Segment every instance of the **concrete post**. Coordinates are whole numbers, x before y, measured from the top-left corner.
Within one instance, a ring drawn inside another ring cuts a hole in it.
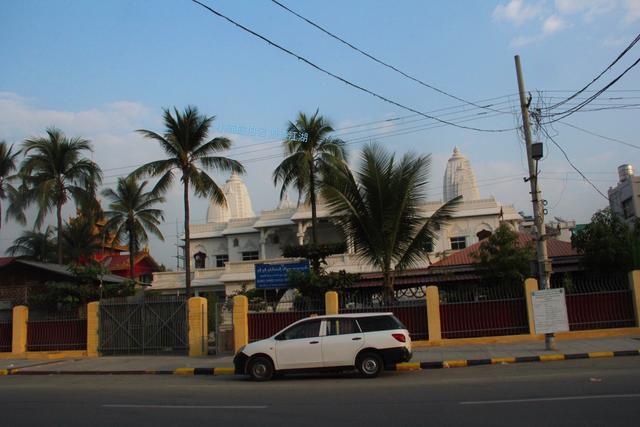
[[[208,330],[207,307],[207,299],[200,297],[191,297],[188,301],[188,327],[189,349],[189,356],[206,356],[208,353]]]
[[[337,315],[339,311],[339,307],[338,296],[337,292],[333,291],[329,291],[325,293],[325,315]]]
[[[95,357],[99,356],[98,350],[99,346],[99,302],[91,302],[87,304],[87,356],[91,357]]]
[[[239,348],[247,344],[249,340],[248,325],[248,300],[246,296],[238,295],[233,298],[233,319],[234,341],[234,346],[236,353]]]
[[[636,326],[640,326],[640,270],[634,270],[629,273],[629,282],[632,292],[632,296],[633,300],[635,317],[636,321]]]
[[[12,353],[16,355],[27,353],[27,333],[28,311],[28,307],[24,306],[17,306],[13,308],[12,329]]]
[[[532,292],[539,291],[538,282],[535,278],[527,278],[524,283],[524,289],[526,301],[527,309],[528,320],[529,330],[530,335],[535,335],[535,325],[533,308],[532,301]]]
[[[429,341],[440,341],[442,338],[441,333],[440,310],[439,292],[437,286],[428,286],[426,292],[426,303],[428,327],[428,333]]]

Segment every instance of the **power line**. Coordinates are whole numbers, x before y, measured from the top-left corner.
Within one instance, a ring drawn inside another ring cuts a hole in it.
[[[411,107],[406,106],[385,96],[379,94],[362,86],[352,82],[344,78],[317,65],[304,57],[289,50],[265,37],[246,27],[197,0],[191,0],[195,3],[206,9],[212,13],[241,29],[264,41],[270,45],[295,58],[305,63],[311,67],[340,81],[356,89],[371,95],[383,101],[403,109],[440,122],[447,125],[463,129],[481,132],[498,133],[512,131],[516,128],[496,129],[484,129],[459,125],[427,114]]]
[[[377,58],[340,37],[307,18],[298,13],[276,0],[270,0],[275,4],[321,31],[331,37],[368,58],[381,65],[392,70],[406,78],[411,80],[421,85],[453,99],[460,101],[478,108],[486,109],[490,111],[508,114],[508,112],[504,112],[490,108],[490,106],[485,106],[479,105],[471,101],[466,100],[427,83],[413,76],[382,60]]]
[[[588,134],[594,136],[610,141],[618,143],[627,146],[637,149],[640,149],[640,146],[618,139],[609,137],[602,135],[596,133],[588,130],[569,123],[563,121],[559,121],[560,124],[567,126]]]

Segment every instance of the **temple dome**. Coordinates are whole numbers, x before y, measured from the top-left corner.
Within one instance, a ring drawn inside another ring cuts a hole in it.
[[[471,167],[469,160],[461,154],[457,147],[455,147],[452,156],[448,161],[444,176],[443,187],[443,195],[444,203],[462,194],[464,201],[476,200],[480,198],[474,173]]]
[[[236,172],[232,172],[230,177],[223,186],[222,189],[226,199],[226,206],[221,206],[211,199],[207,213],[207,222],[212,222],[216,223],[223,222],[227,222],[231,219],[250,218],[255,217],[255,213],[253,212],[251,199],[246,185]]]

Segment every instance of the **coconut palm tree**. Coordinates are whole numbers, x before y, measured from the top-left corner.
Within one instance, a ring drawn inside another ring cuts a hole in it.
[[[163,203],[165,199],[151,192],[145,192],[148,181],[139,182],[133,175],[126,178],[119,178],[115,189],[105,189],[101,194],[110,201],[108,209],[104,214],[106,221],[103,231],[106,235],[113,236],[113,242],[127,240],[129,249],[129,277],[134,281],[134,259],[141,245],[148,241],[148,232],[164,241],[164,237],[158,227],[164,219],[163,211],[153,207],[159,203]]]
[[[96,253],[102,248],[100,236],[95,230],[95,223],[91,217],[86,217],[80,213],[80,215],[65,222],[61,235],[62,239],[62,245],[64,252],[64,261],[79,264],[83,264],[91,260]]]
[[[57,220],[57,262],[61,264],[63,260],[62,243],[63,224],[62,219],[62,208],[69,200],[73,200],[82,210],[88,204],[94,204],[96,188],[102,181],[102,173],[100,167],[92,161],[82,156],[83,152],[93,150],[88,140],[79,137],[67,138],[63,132],[55,128],[50,128],[46,130],[47,136],[24,140],[23,151],[26,156],[21,165],[19,174],[22,180],[22,189],[19,195],[19,207],[23,210],[35,203],[38,209],[35,224],[36,230],[41,227],[47,214],[55,209]]]
[[[52,228],[48,226],[44,232],[34,231],[23,231],[20,237],[15,239],[12,246],[7,248],[7,253],[11,256],[16,256],[42,262],[54,262],[56,257],[56,245],[54,241],[54,232]]]
[[[237,161],[229,158],[213,155],[231,148],[231,141],[223,137],[208,139],[209,129],[215,118],[201,115],[196,107],[189,106],[181,113],[175,107],[172,112],[165,108],[163,116],[165,130],[163,134],[143,129],[138,131],[142,135],[159,143],[167,158],[148,163],[135,170],[132,175],[139,178],[145,176],[161,176],[153,190],[155,194],[164,194],[174,181],[174,171],[179,175],[183,188],[185,253],[185,289],[187,297],[191,297],[190,256],[190,240],[189,223],[190,219],[189,198],[189,190],[193,189],[197,197],[210,197],[214,202],[224,205],[226,201],[223,191],[207,173],[207,169],[222,172],[231,171],[244,174],[244,167]]]
[[[311,204],[312,222],[312,243],[317,245],[317,193],[322,172],[332,163],[346,161],[345,143],[340,139],[329,136],[334,130],[329,122],[317,111],[310,117],[301,111],[294,122],[289,122],[288,133],[292,137],[283,141],[286,157],[273,172],[274,185],[282,183],[280,198],[284,198],[288,189],[292,186],[298,190],[299,200],[304,195]]]
[[[346,235],[352,236],[359,256],[381,270],[383,277],[385,300],[392,300],[394,293],[394,272],[413,266],[425,255],[425,250],[437,238],[437,229],[446,224],[461,201],[461,196],[446,203],[427,219],[421,210],[421,206],[426,200],[425,190],[428,182],[430,157],[406,154],[398,162],[393,154],[376,144],[364,146],[360,167],[354,175],[346,164],[335,164],[323,180],[322,193],[332,214]]]
[[[5,141],[0,141],[0,229],[2,225],[2,208],[1,201],[10,197],[11,193],[16,191],[9,181],[16,176],[12,174],[16,169],[16,159],[20,152],[20,151],[13,152],[13,145],[9,146]]]

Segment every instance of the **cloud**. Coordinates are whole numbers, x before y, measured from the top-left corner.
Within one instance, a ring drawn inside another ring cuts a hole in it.
[[[619,7],[619,1],[615,0],[556,0],[555,3],[557,11],[563,14],[583,14],[585,20],[589,22],[593,20],[598,15],[608,13]]]
[[[536,18],[542,14],[543,10],[542,2],[528,5],[522,0],[511,0],[509,3],[497,5],[493,12],[493,18],[497,21],[504,21],[509,22],[517,26],[524,24],[526,22]]]
[[[626,14],[624,20],[625,23],[629,24],[634,22],[640,19],[640,0],[626,0]]]
[[[550,35],[562,30],[568,26],[567,22],[562,19],[556,15],[551,15],[544,21],[543,26],[543,34],[546,36]]]

